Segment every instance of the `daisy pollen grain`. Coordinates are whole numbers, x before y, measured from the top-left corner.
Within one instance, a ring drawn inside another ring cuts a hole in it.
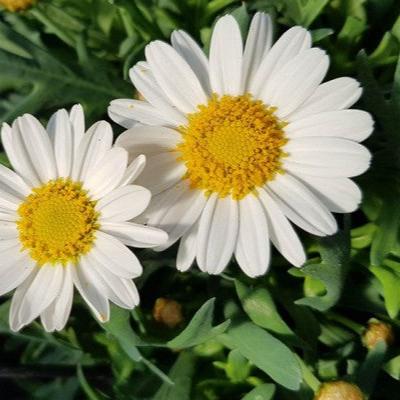
[[[219,97],[215,94],[209,101],[207,105],[200,105],[197,112],[188,115],[188,125],[180,127],[183,140],[177,147],[177,151],[181,153],[179,160],[183,161],[187,168],[186,177],[193,188],[202,189],[209,195],[215,192],[221,197],[231,196],[235,199],[241,199],[258,187],[273,179],[276,173],[281,172],[281,160],[285,153],[282,148],[287,141],[282,128],[286,125],[275,116],[273,107],[268,107],[259,100],[253,100],[250,94],[236,96],[226,95]]]
[[[60,263],[65,265],[71,262],[77,262],[80,256],[88,253],[92,248],[95,238],[95,232],[99,227],[98,220],[99,214],[95,208],[97,202],[90,200],[87,192],[82,188],[82,184],[74,182],[68,179],[61,178],[51,181],[34,190],[18,208],[18,213],[20,218],[17,222],[20,240],[23,248],[29,251],[32,258],[37,261],[39,265]]]

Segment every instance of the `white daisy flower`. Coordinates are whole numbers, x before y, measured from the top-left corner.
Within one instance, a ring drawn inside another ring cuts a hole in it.
[[[113,134],[111,126],[105,121],[96,122],[85,134],[83,110],[76,104],[69,115],[66,110],[60,110],[51,117],[46,131],[37,119],[27,114],[15,120],[11,127],[4,123],[1,133],[3,145],[15,172],[0,164],[0,296],[16,288],[12,300],[9,319],[11,329],[17,331],[39,316],[45,329],[51,331],[63,329],[70,314],[75,286],[96,317],[103,323],[109,319],[109,300],[122,307],[131,309],[139,303],[139,295],[132,279],[142,274],[142,267],[138,259],[126,246],[149,247],[165,243],[168,237],[164,231],[127,221],[142,213],[148,205],[152,194],[144,187],[131,184],[142,170],[145,163],[145,156],[138,156],[128,167],[128,154],[125,149],[112,146]]]
[[[146,48],[146,62],[140,62],[130,70],[131,80],[146,101],[123,99],[114,100],[109,107],[109,116],[128,130],[119,137],[118,144],[127,149],[134,158],[139,152],[147,155],[148,163],[140,179],[147,183],[154,196],[148,214],[148,222],[169,232],[169,242],[157,248],[161,251],[181,238],[177,259],[177,269],[186,271],[196,259],[200,269],[211,274],[221,273],[234,255],[242,270],[252,278],[267,272],[270,260],[270,241],[292,265],[301,266],[306,258],[302,245],[291,223],[314,235],[323,236],[335,233],[338,225],[331,212],[347,213],[355,210],[361,201],[361,191],[350,178],[366,172],[371,158],[369,151],[358,143],[369,136],[374,128],[370,114],[360,110],[347,110],[360,98],[361,88],[355,79],[344,77],[321,83],[329,67],[329,58],[323,50],[312,47],[311,34],[299,25],[290,29],[272,46],[272,23],[267,15],[258,12],[252,21],[244,48],[239,26],[230,14],[219,19],[214,29],[208,58],[190,36],[182,31],[173,32],[171,40],[172,46],[160,41],[151,42]]]

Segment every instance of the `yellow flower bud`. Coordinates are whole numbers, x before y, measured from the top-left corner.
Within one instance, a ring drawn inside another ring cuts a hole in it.
[[[4,7],[10,11],[13,12],[24,10],[28,8],[34,4],[35,0],[0,0],[0,5]]]
[[[179,303],[174,300],[165,298],[158,298],[155,303],[153,310],[153,316],[156,321],[169,327],[170,328],[174,328],[180,324],[183,320],[182,311],[182,307]]]
[[[351,383],[344,381],[335,381],[322,384],[319,390],[314,399],[315,400],[365,400],[364,396],[360,389],[355,385]]]
[[[388,345],[393,344],[395,338],[394,337],[392,326],[386,323],[382,322],[378,320],[370,320],[367,328],[363,335],[363,343],[368,349],[372,349],[376,346],[378,342],[383,341]]]

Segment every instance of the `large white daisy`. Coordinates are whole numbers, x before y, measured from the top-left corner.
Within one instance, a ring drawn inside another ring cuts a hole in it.
[[[0,296],[17,288],[13,296],[10,312],[10,329],[17,331],[39,316],[47,331],[61,330],[65,325],[71,310],[74,285],[97,318],[103,323],[109,319],[109,300],[124,308],[132,308],[139,303],[139,295],[132,279],[142,274],[142,267],[137,258],[126,246],[149,247],[165,243],[168,237],[164,231],[126,221],[142,213],[148,205],[152,194],[144,187],[131,184],[142,170],[145,163],[145,156],[138,156],[128,167],[128,154],[125,149],[112,146],[113,135],[111,126],[106,121],[97,122],[85,133],[82,106],[73,106],[70,115],[64,110],[57,111],[50,120],[46,131],[37,119],[27,114],[15,120],[11,127],[4,123],[1,133],[3,145],[15,172],[0,164]]]
[[[270,261],[270,241],[290,263],[300,267],[305,261],[305,254],[301,243],[291,223],[317,236],[332,235],[337,229],[337,224],[331,212],[345,213],[354,211],[360,203],[361,191],[349,178],[365,172],[370,164],[370,153],[360,142],[369,136],[374,128],[370,114],[360,110],[348,110],[359,98],[362,91],[356,79],[344,77],[321,83],[328,69],[330,59],[322,49],[312,47],[311,34],[299,25],[290,29],[272,46],[272,23],[267,15],[258,12],[252,21],[244,48],[239,27],[232,15],[223,16],[216,24],[212,35],[209,59],[187,33],[175,31],[171,38],[172,46],[160,41],[151,42],[146,48],[146,62],[140,62],[130,70],[131,80],[146,101],[126,99],[113,100],[109,108],[109,117],[129,130],[121,135],[117,143],[126,148],[134,158],[139,152],[147,155],[148,163],[140,179],[147,183],[154,196],[148,215],[149,224],[161,227],[169,233],[169,242],[157,249],[162,250],[181,238],[177,259],[177,268],[186,271],[196,259],[201,270],[214,275],[223,271],[233,255],[244,272],[251,277],[265,274]]]

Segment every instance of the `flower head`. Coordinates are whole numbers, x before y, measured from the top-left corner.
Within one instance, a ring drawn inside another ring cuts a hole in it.
[[[363,335],[362,339],[365,346],[369,349],[373,349],[379,342],[383,341],[388,345],[392,345],[395,339],[393,329],[391,325],[378,320],[373,319],[368,322],[368,326]]]
[[[15,120],[11,127],[4,123],[1,133],[3,145],[15,172],[0,165],[0,296],[16,288],[11,304],[10,315],[10,328],[17,331],[39,316],[46,330],[50,331],[63,329],[70,314],[74,285],[98,319],[103,323],[109,319],[109,300],[125,308],[133,308],[139,303],[139,296],[132,279],[141,275],[142,267],[137,258],[126,246],[149,247],[163,244],[168,238],[164,231],[128,221],[142,213],[150,202],[151,194],[145,187],[132,184],[144,167],[146,157],[138,156],[128,167],[128,155],[125,149],[112,146],[113,135],[111,126],[103,121],[96,123],[85,133],[83,110],[78,104],[69,112],[61,109],[51,117],[46,131],[37,119],[27,114]]]
[[[223,271],[234,254],[239,265],[248,276],[255,277],[266,273],[270,260],[270,241],[295,267],[305,263],[305,252],[292,224],[319,237],[336,233],[337,223],[331,212],[347,213],[356,210],[361,200],[361,191],[349,178],[361,174],[368,168],[371,156],[368,150],[359,143],[371,134],[373,127],[371,116],[362,110],[348,110],[361,96],[361,88],[355,79],[344,77],[322,83],[329,67],[329,58],[322,49],[312,47],[310,32],[301,27],[292,27],[272,45],[272,22],[267,15],[258,12],[253,18],[244,46],[239,27],[233,16],[227,15],[219,19],[212,34],[209,59],[187,33],[175,31],[171,38],[172,46],[160,41],[151,42],[146,48],[146,62],[140,62],[130,70],[131,80],[145,100],[120,99],[112,101],[108,113],[113,120],[128,129],[118,140],[118,145],[126,148],[134,158],[139,152],[147,155],[148,163],[141,178],[148,184],[154,196],[146,216],[149,224],[161,227],[169,233],[169,241],[157,250],[163,250],[180,239],[177,261],[178,270],[186,271],[196,259],[201,270],[214,275]]]
[[[0,5],[4,7],[8,10],[12,12],[14,12],[24,10],[28,8],[34,4],[36,0],[0,0]]]
[[[360,389],[355,385],[351,383],[344,381],[336,381],[332,382],[324,383],[316,395],[315,400],[364,400],[364,396]]]

